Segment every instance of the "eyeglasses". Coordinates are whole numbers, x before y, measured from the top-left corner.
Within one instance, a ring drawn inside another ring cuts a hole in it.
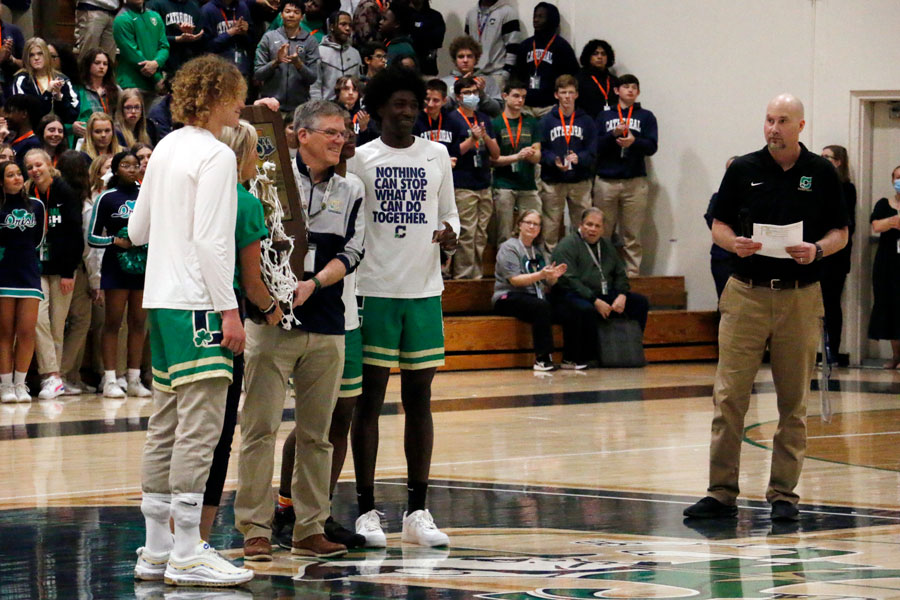
[[[324,130],[311,128],[305,128],[309,131],[320,133],[330,138],[335,140],[340,139],[344,141],[349,140],[352,134],[348,130],[340,131],[332,129],[328,129]]]
[[[133,106],[129,106],[125,105],[127,106],[123,106],[123,111],[126,112],[140,112],[141,110],[141,106],[139,105]]]

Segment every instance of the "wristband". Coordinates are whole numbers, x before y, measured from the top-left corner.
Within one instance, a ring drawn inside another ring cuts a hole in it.
[[[321,289],[322,288],[322,284],[321,283],[315,275],[311,279],[313,282],[315,286],[315,291],[317,291]]]
[[[276,309],[277,303],[275,299],[272,299],[271,302],[270,306],[264,310],[261,311],[263,315],[268,315],[274,313],[275,309]]]

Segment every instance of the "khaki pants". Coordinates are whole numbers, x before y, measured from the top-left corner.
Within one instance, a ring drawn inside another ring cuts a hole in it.
[[[222,432],[229,380],[224,377],[203,379],[178,386],[173,392],[162,392],[154,386],[153,391],[154,412],[149,420],[142,465],[142,490],[146,493],[179,494],[186,493],[203,493],[208,478],[214,451]]]
[[[241,417],[241,441],[238,488],[234,504],[236,527],[247,539],[270,536],[274,507],[272,484],[276,435],[282,420],[282,413],[288,378],[293,374],[295,391],[296,449],[291,491],[296,520],[292,539],[301,540],[311,535],[323,533],[324,524],[330,512],[329,491],[332,448],[328,438],[332,413],[336,402],[344,356],[344,335],[325,335],[296,330],[287,331],[280,328],[246,322],[247,336],[245,379],[246,396]]]
[[[480,279],[482,275],[482,257],[487,241],[487,234],[493,209],[491,189],[481,190],[455,189],[455,196],[461,227],[459,235],[459,246],[452,259],[452,271],[454,279]]]
[[[640,237],[647,211],[649,185],[646,177],[638,177],[630,179],[603,179],[596,177],[593,194],[593,205],[604,212],[604,221],[605,237],[610,238],[615,231],[617,224],[624,244],[625,259],[628,277],[635,277],[639,275],[642,253]]]
[[[591,206],[591,182],[589,179],[584,181],[569,183],[551,183],[547,182],[541,193],[543,220],[542,232],[546,247],[551,250],[555,247],[560,237],[559,232],[564,219],[564,212],[566,204],[568,204],[569,218],[574,227],[580,222],[583,211]]]
[[[525,211],[531,209],[541,212],[541,200],[536,190],[518,190],[495,188],[492,190],[494,206],[493,210],[496,235],[496,243],[498,247],[505,240],[515,235],[514,231],[515,223],[520,215]]]
[[[92,304],[87,274],[82,263],[77,270],[74,289],[66,322],[62,354],[61,369],[64,378],[74,383],[81,381],[80,370],[83,360],[87,337],[91,324]]]
[[[824,316],[820,287],[817,283],[800,289],[780,290],[750,286],[731,277],[720,300],[719,359],[714,385],[714,411],[710,451],[710,476],[709,495],[726,504],[734,505],[739,492],[739,465],[745,415],[748,409],[752,387],[768,341],[770,350],[772,373],[776,389],[779,420],[774,439],[770,477],[766,497],[769,502],[784,500],[796,503],[799,497],[793,491],[798,482],[806,448],[806,418],[807,398]]]
[[[41,281],[44,298],[40,303],[36,328],[36,357],[40,375],[59,372],[62,355],[66,320],[73,294],[62,294],[60,287],[61,276],[56,275],[46,275],[41,277]]]
[[[115,15],[102,11],[95,11],[75,10],[75,52],[80,53],[98,47],[102,49],[115,60],[117,49],[113,35],[113,22]]]
[[[533,107],[527,106],[523,107],[523,113],[527,115],[531,116],[539,120],[547,114],[553,109],[559,105],[554,105],[543,107]]]

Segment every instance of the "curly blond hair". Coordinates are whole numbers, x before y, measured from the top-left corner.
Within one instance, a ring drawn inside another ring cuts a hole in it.
[[[216,55],[207,54],[188,61],[178,70],[172,83],[172,94],[171,109],[173,120],[187,124],[202,127],[208,122],[211,110],[220,104],[246,96],[247,85],[241,74],[235,65]]]

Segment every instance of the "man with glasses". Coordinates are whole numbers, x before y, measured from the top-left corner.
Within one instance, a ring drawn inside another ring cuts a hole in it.
[[[290,329],[247,322],[245,399],[241,423],[242,439],[239,466],[239,481],[235,504],[235,526],[243,533],[245,560],[271,561],[271,526],[274,513],[271,488],[276,436],[279,427],[289,377],[293,376],[295,395],[296,445],[291,494],[296,515],[291,554],[320,557],[338,556],[346,552],[346,546],[327,540],[323,529],[330,512],[329,489],[332,447],[328,436],[344,359],[344,308],[341,300],[344,276],[355,269],[363,256],[364,224],[362,211],[363,186],[335,173],[345,140],[350,136],[345,126],[346,111],[332,102],[317,100],[300,105],[294,114],[294,126],[299,144],[293,171],[306,212],[309,243],[302,276],[295,289],[293,315],[297,322]]]

